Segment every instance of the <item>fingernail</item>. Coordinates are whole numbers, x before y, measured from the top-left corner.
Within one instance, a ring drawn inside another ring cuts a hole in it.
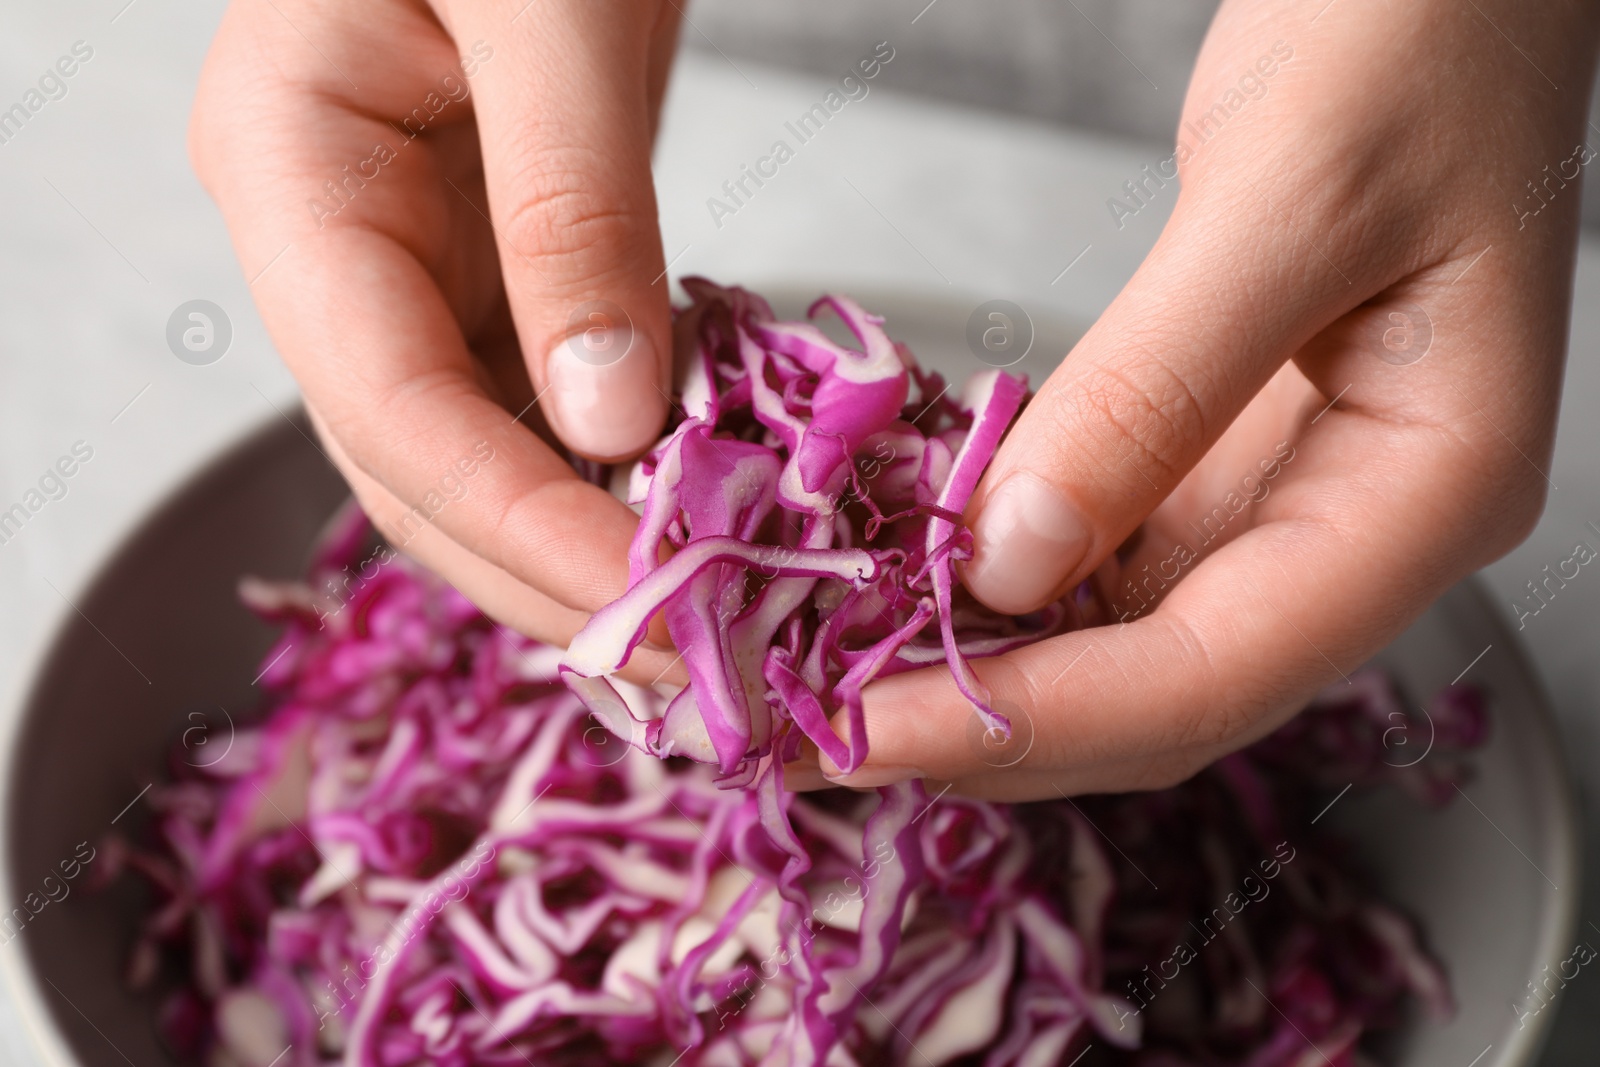
[[[652,443],[665,416],[666,398],[657,386],[657,360],[649,338],[629,330],[591,330],[559,341],[550,351],[546,366],[548,392],[542,399],[547,419],[561,440],[575,451],[597,460],[616,460],[638,453]]]
[[[851,788],[872,788],[904,782],[922,776],[921,772],[913,768],[889,765],[871,765],[858,768],[854,773],[834,775],[823,773],[826,780],[836,785]]]
[[[1079,512],[1053,486],[1029,471],[1018,471],[1008,476],[986,499],[974,525],[975,557],[966,565],[963,576],[968,589],[988,607],[1004,614],[1023,614],[1041,608],[1064,579],[1079,567],[1089,550],[1092,535]]]

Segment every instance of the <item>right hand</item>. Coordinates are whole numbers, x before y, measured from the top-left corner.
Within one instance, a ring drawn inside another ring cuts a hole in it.
[[[598,461],[630,458],[653,444],[667,415],[671,348],[669,301],[650,165],[650,149],[675,44],[679,8],[669,0],[388,0],[235,0],[223,20],[202,75],[189,136],[194,168],[221,208],[266,326],[296,379],[326,450],[380,530],[507,626],[563,647],[590,614],[623,593],[634,514],[605,490],[581,480],[558,446]],[[634,333],[625,357],[610,363],[570,337],[598,320],[573,315],[597,299],[624,309]],[[669,654],[641,649],[629,673],[647,680],[669,665]]]

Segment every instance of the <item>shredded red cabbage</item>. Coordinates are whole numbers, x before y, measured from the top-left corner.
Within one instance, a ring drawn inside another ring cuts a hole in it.
[[[1026,393],[1026,382],[995,369],[976,375],[957,398],[938,375],[925,373],[874,317],[845,297],[824,297],[811,309],[833,311],[859,347],[837,343],[811,322],[781,322],[759,296],[692,278],[682,284],[694,300],[676,321],[682,417],[661,443],[634,466],[628,488],[642,518],[630,551],[629,590],[577,634],[561,664],[570,686],[606,726],[644,751],[713,763],[731,784],[769,775],[761,788],[781,793],[781,762],[793,759],[808,738],[844,772],[857,768],[867,752],[859,692],[870,680],[937,661],[944,662],[987,725],[1008,730],[967,663],[1087,622],[1077,604],[1068,601],[1024,619],[999,616],[958,591],[953,564],[971,556],[971,540],[958,518]],[[612,681],[658,612],[663,616],[692,682],[663,709]],[[849,725],[842,740],[829,722],[842,711]]]
[[[177,978],[161,1016],[171,1046],[221,1067],[464,1065],[1058,1065],[1094,1046],[1098,1063],[1280,1066],[1316,1060],[1353,1067],[1361,1039],[1398,1021],[1406,993],[1446,1013],[1449,988],[1408,920],[1363,886],[1342,846],[1310,824],[1336,786],[1396,779],[1434,800],[1466,769],[1456,754],[1482,741],[1486,715],[1476,690],[1452,686],[1431,704],[1434,757],[1397,770],[1392,731],[1420,727],[1385,675],[1367,671],[1268,739],[1167,792],[1010,806],[926,793],[920,784],[796,795],[782,789],[782,764],[808,739],[842,768],[864,758],[859,691],[874,676],[945,661],[980,716],[1004,729],[965,661],[1108,617],[1097,586],[1027,619],[996,617],[959,592],[951,567],[971,550],[958,516],[1025,393],[1021,381],[990,372],[954,400],[851,301],[827,299],[860,346],[839,346],[810,324],[777,322],[760,298],[690,279],[691,306],[677,316],[683,419],[632,472],[632,499],[642,507],[626,596],[598,614],[565,653],[504,631],[440,581],[387,552],[333,613],[319,611],[318,588],[358,567],[371,532],[352,510],[322,544],[308,583],[246,583],[246,601],[285,628],[260,681],[272,696],[262,717],[209,766],[175,755],[172,782],[154,789],[159,848],[108,842],[103,870],[138,869],[158,894],[130,960],[136,985]],[[691,685],[669,696],[612,678],[659,611],[684,658]]]

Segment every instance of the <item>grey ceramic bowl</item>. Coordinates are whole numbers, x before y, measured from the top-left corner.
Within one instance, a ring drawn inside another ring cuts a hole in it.
[[[220,707],[235,715],[254,704],[253,680],[271,633],[236,605],[234,587],[241,573],[295,576],[316,531],[346,494],[343,485],[302,431],[277,419],[220,459],[156,512],[101,571],[55,639],[20,707],[2,710],[6,781],[0,823],[0,883],[8,903],[39,902],[65,885],[70,895],[43,905],[16,934],[0,928],[0,966],[43,1062],[54,1067],[171,1063],[154,1036],[151,1000],[126,993],[121,977],[137,902],[128,892],[86,892],[94,861],[71,882],[61,882],[61,867],[113,828],[136,833],[149,816],[141,793],[161,772],[168,749],[184,731],[205,724],[189,745],[197,761],[210,759],[202,745],[227,742]],[[1382,656],[1417,694],[1448,682],[1487,646],[1469,676],[1492,690],[1496,728],[1467,796],[1442,813],[1426,812],[1392,792],[1342,799],[1327,817],[1353,833],[1390,893],[1423,919],[1430,942],[1449,969],[1462,1010],[1448,1026],[1411,1026],[1390,1058],[1394,1067],[1523,1067],[1532,1063],[1553,1010],[1542,1011],[1518,1029],[1509,1005],[1543,966],[1557,964],[1570,950],[1579,884],[1573,803],[1545,701],[1517,646],[1470,583],[1451,592]]]

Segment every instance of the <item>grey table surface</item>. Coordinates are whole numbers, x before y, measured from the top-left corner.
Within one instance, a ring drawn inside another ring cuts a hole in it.
[[[78,41],[91,51],[58,99],[48,101],[0,150],[0,508],[21,500],[46,470],[81,441],[93,455],[0,551],[0,686],[16,687],[98,565],[152,505],[230,441],[295,405],[296,390],[252,309],[249,280],[234,261],[220,220],[188,169],[182,139],[196,73],[222,5],[124,0],[27,5],[0,3],[0,110],[9,107]],[[785,121],[822,98],[829,79],[783,73],[702,40],[680,63],[657,156],[664,237],[674,276],[698,271],[748,284],[923,296],[964,312],[991,296],[1010,298],[1044,319],[1089,322],[1110,301],[1155,239],[1170,201],[1115,227],[1104,204],[1142,165],[1165,156],[1158,141],[1120,138],[899,94],[889,73],[733,216],[714,221],[705,201],[767,148]],[[1567,386],[1547,512],[1530,540],[1482,575],[1509,617],[1526,583],[1563,558],[1600,518],[1600,362],[1600,240],[1586,236],[1580,250]],[[1587,806],[1593,810],[1600,765],[1600,656],[1595,655],[1600,581],[1584,573],[1533,619],[1521,634],[1551,693]],[[195,297],[215,301],[231,318],[234,339],[226,356],[208,367],[180,363],[165,345],[166,322],[176,306]],[[1592,1064],[1600,1054],[1600,978],[1586,974],[1570,987],[1545,1064]],[[0,1001],[0,1046],[8,1063],[37,1063],[9,1005]],[[1582,928],[1600,939],[1600,882],[1592,859]],[[293,248],[271,269],[293,269]]]

